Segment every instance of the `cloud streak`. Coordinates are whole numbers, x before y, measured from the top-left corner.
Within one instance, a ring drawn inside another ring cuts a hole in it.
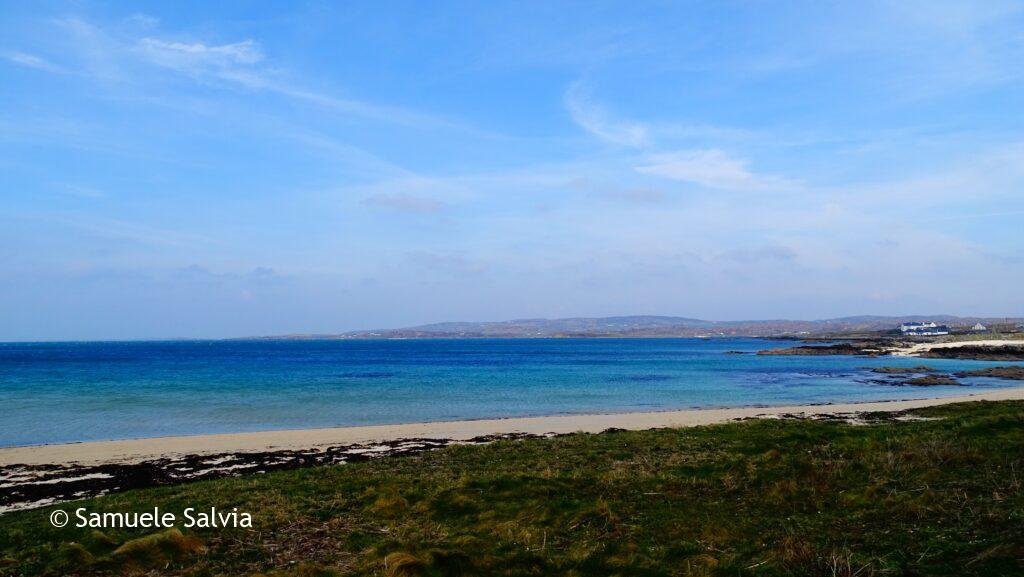
[[[651,155],[643,163],[636,166],[635,170],[642,174],[695,184],[706,188],[730,191],[758,192],[789,189],[795,186],[794,182],[778,176],[757,174],[750,170],[746,161],[732,156],[719,149],[706,149],[702,150],[684,150]]]
[[[604,142],[615,145],[635,148],[647,145],[650,140],[649,129],[642,124],[614,119],[610,113],[602,106],[594,102],[585,91],[579,82],[571,84],[564,97],[564,105],[572,120],[586,132]]]
[[[258,41],[251,38],[220,44],[194,40],[168,40],[155,34],[159,20],[147,17],[143,26],[134,26],[150,34],[142,37],[129,30],[102,27],[79,17],[62,17],[52,22],[64,31],[71,42],[65,64],[59,65],[27,52],[9,52],[2,55],[5,59],[20,65],[50,72],[75,72],[99,79],[145,84],[145,67],[152,66],[178,73],[197,81],[218,81],[252,90],[273,93],[286,98],[311,104],[328,110],[382,124],[427,130],[446,130],[479,138],[502,139],[503,135],[482,130],[454,120],[401,107],[338,96],[327,91],[310,89],[301,78],[294,78],[284,67],[267,65],[269,60]],[[73,63],[77,58],[84,71],[77,72]]]
[[[57,73],[65,72],[62,68],[51,63],[42,57],[24,52],[14,51],[2,54],[3,58],[15,64],[25,67],[48,72]]]
[[[148,62],[197,78],[211,77],[239,85],[249,89],[271,92],[293,100],[301,101],[334,111],[383,123],[426,129],[443,129],[474,133],[480,136],[495,137],[450,120],[401,108],[341,97],[303,87],[301,82],[286,78],[283,71],[259,66],[266,60],[259,43],[251,39],[220,45],[213,45],[200,42],[174,42],[148,37],[138,41],[137,48]]]
[[[190,73],[210,68],[227,68],[237,65],[253,65],[263,60],[263,54],[255,41],[251,40],[221,45],[209,45],[199,42],[190,43],[170,42],[148,37],[139,41],[138,46],[148,59],[159,65]]]

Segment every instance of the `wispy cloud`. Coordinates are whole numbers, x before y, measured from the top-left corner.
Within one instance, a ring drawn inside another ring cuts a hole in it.
[[[649,142],[649,131],[647,127],[639,123],[618,120],[612,117],[604,107],[594,102],[586,92],[581,83],[577,82],[570,85],[564,96],[564,104],[572,120],[585,131],[605,142],[621,146],[636,147],[643,146]]]
[[[146,14],[141,13],[137,13],[125,18],[125,22],[140,28],[154,28],[159,25],[160,21],[159,18]]]
[[[583,4],[566,17],[564,10],[452,8],[459,16],[408,28],[385,9],[360,12],[274,7],[265,19],[238,21],[233,11],[159,12],[165,20],[70,3],[72,15],[48,20],[33,13],[12,25],[0,48],[0,90],[11,103],[0,114],[0,144],[11,151],[0,160],[13,205],[0,213],[0,255],[25,270],[181,269],[203,254],[203,270],[156,274],[150,285],[128,279],[105,284],[96,306],[80,306],[80,282],[25,281],[22,299],[1,298],[0,313],[20,315],[36,302],[24,326],[35,327],[39,318],[74,319],[89,328],[81,313],[52,315],[55,302],[78,311],[166,311],[170,321],[223,313],[227,294],[253,290],[256,264],[270,265],[296,279],[257,315],[232,314],[238,318],[288,318],[297,330],[457,317],[611,313],[633,305],[700,316],[831,315],[873,305],[867,295],[882,294],[889,307],[1019,309],[1021,241],[1015,227],[1024,208],[1024,148],[1020,144],[1022,24],[1019,2],[872,1],[871,9],[831,3],[814,10],[781,10],[760,4],[667,6],[632,15]],[[223,333],[252,332],[236,320],[206,321]],[[153,307],[154,302],[176,290],[182,305]],[[125,306],[125,293],[133,291],[146,306]],[[495,139],[478,126],[521,136]],[[350,58],[335,58],[340,36]]]
[[[1024,11],[1020,3],[1012,0],[991,0],[987,2],[974,2],[959,0],[912,0],[886,5],[889,11],[900,19],[928,29],[961,38],[972,36],[982,31],[988,26],[1000,23]]]
[[[610,182],[588,176],[583,176],[574,180],[570,184],[573,188],[584,192],[589,197],[637,205],[660,204],[669,200],[668,194],[663,190],[648,186],[634,185],[627,185],[617,182]]]
[[[604,196],[615,199],[631,203],[642,204],[659,204],[668,201],[668,196],[664,191],[649,187],[637,186],[612,189],[604,191]]]
[[[361,201],[362,206],[383,208],[401,212],[419,214],[429,214],[436,213],[445,208],[446,204],[440,200],[406,193],[379,193],[368,196]]]
[[[879,182],[853,183],[835,187],[833,192],[837,195],[856,198],[862,203],[877,207],[910,206],[918,210],[981,203],[990,206],[995,203],[1002,209],[1014,210],[1022,207],[1020,190],[1024,180],[1024,140],[994,146],[946,161],[944,166],[931,169],[919,175],[892,178]]]
[[[288,280],[286,276],[280,274],[270,267],[260,266],[245,272],[215,272],[204,266],[194,264],[170,271],[170,276],[178,280],[203,283],[218,283],[240,281],[261,285],[279,284]]]
[[[291,99],[307,102],[327,109],[384,123],[421,128],[449,129],[489,136],[494,136],[450,120],[397,107],[363,101],[309,89],[280,69],[261,66],[265,58],[259,43],[251,39],[220,45],[197,42],[177,42],[148,37],[138,41],[137,48],[149,62],[197,78],[210,77],[240,85],[248,89],[272,92]]]
[[[789,247],[777,244],[767,244],[758,246],[741,247],[722,252],[715,258],[726,261],[731,261],[744,264],[777,261],[789,261],[795,259],[797,255],[796,251]]]
[[[462,251],[431,251],[417,250],[405,254],[405,260],[411,265],[425,272],[440,274],[444,276],[473,276],[485,273],[488,269],[484,263],[466,254]]]
[[[2,54],[3,58],[13,63],[26,67],[44,71],[57,73],[64,72],[62,68],[53,64],[42,57],[24,52],[13,51]]]
[[[72,196],[85,199],[100,199],[108,196],[103,191],[94,187],[68,183],[59,183],[55,185],[62,193]]]
[[[743,191],[764,191],[791,188],[795,185],[792,181],[778,176],[757,174],[749,169],[745,160],[736,158],[718,149],[686,150],[651,155],[646,162],[635,167],[637,172],[673,180],[688,182],[712,189]]]
[[[63,41],[62,45],[66,52],[63,56],[64,66],[74,72],[83,74],[94,79],[108,81],[122,80],[123,66],[121,60],[126,47],[119,39],[102,28],[78,17],[68,16],[53,20],[52,24],[61,30],[59,36]]]
[[[141,16],[128,18],[135,25],[129,30],[100,26],[79,17],[64,17],[52,21],[65,32],[70,42],[66,65],[59,66],[25,52],[11,52],[2,56],[19,64],[55,72],[65,69],[74,71],[76,59],[86,75],[99,79],[145,83],[145,67],[153,66],[172,71],[201,82],[240,86],[250,90],[267,92],[318,106],[328,110],[381,123],[421,129],[447,130],[491,139],[504,137],[442,116],[407,109],[402,107],[339,96],[331,91],[311,88],[300,78],[294,77],[286,68],[272,64],[257,40],[250,38],[224,43],[213,43],[200,40],[189,34],[180,34],[174,39],[168,39],[156,29],[160,21],[154,18]]]
[[[39,223],[74,231],[89,239],[106,242],[120,250],[133,245],[147,245],[151,247],[176,248],[194,248],[200,246],[212,246],[217,242],[213,237],[192,231],[150,224],[146,222],[105,217],[85,212],[53,211],[34,211],[15,214],[16,217],[28,222]]]
[[[239,65],[251,65],[260,62],[264,57],[256,41],[248,40],[235,43],[219,45],[208,45],[201,42],[186,43],[165,41],[148,37],[140,40],[138,45],[149,60],[159,65],[190,73],[201,72],[210,69],[224,69]]]

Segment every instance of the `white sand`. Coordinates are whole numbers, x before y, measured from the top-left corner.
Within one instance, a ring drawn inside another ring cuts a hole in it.
[[[231,452],[257,452],[286,449],[302,449],[413,438],[440,438],[464,440],[483,435],[519,432],[537,434],[583,432],[598,432],[610,428],[637,430],[662,427],[681,427],[720,423],[746,417],[771,417],[787,414],[832,414],[877,411],[895,411],[957,402],[983,400],[1024,400],[1024,386],[1009,389],[962,396],[895,401],[817,405],[680,410],[674,411],[497,419],[260,432],[170,437],[6,448],[0,448],[0,466],[14,464],[95,464],[113,462],[134,462],[175,455],[204,454]]]
[[[896,350],[891,353],[894,356],[916,356],[931,349],[940,348],[955,348],[969,345],[988,346],[1005,346],[1014,345],[1019,346],[1024,345],[1024,340],[967,340],[965,341],[915,344],[908,347]]]

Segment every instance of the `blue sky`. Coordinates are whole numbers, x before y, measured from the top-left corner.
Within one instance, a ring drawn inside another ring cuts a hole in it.
[[[0,18],[0,339],[101,339],[222,336],[338,331],[439,321],[631,314],[666,314],[715,319],[818,318],[857,314],[1023,315],[1024,253],[1024,2],[552,2],[176,3],[1,2]]]

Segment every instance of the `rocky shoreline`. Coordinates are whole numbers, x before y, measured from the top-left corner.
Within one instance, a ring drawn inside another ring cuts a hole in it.
[[[903,343],[886,341],[857,341],[855,342],[845,342],[828,345],[804,345],[787,348],[758,350],[758,355],[773,355],[786,356],[791,355],[814,356],[830,356],[834,355],[878,357],[889,354]]]
[[[149,487],[180,484],[193,481],[326,465],[349,463],[390,456],[414,455],[456,444],[477,445],[496,441],[551,436],[520,433],[510,433],[477,437],[465,441],[423,438],[405,439],[368,444],[357,444],[300,450],[282,450],[258,452],[237,452],[202,455],[188,455],[128,463],[45,465],[14,464],[0,467],[0,513],[104,495],[109,493]]]
[[[1024,341],[1019,344],[973,344],[969,342],[953,342],[917,343],[894,339],[877,339],[875,340],[856,340],[824,345],[802,345],[788,348],[768,349],[758,351],[758,355],[847,356],[879,357],[888,355],[967,360],[1013,361],[1024,361]]]
[[[951,374],[940,373],[937,369],[924,365],[912,367],[904,367],[888,366],[872,368],[870,372],[884,376],[882,378],[870,379],[864,382],[894,386],[969,386],[957,380],[961,378],[983,377],[1013,380],[1024,380],[1024,367],[1016,366],[1006,366],[992,367],[968,371],[962,371]]]
[[[925,358],[936,358],[970,360],[1005,361],[1024,361],[1024,345],[1020,346],[1006,345],[1001,346],[979,345],[964,345],[956,347],[937,347],[921,352],[918,356]]]
[[[968,371],[957,372],[954,376],[961,377],[988,377],[1015,380],[1024,380],[1024,367],[1018,366],[1000,366]]]

